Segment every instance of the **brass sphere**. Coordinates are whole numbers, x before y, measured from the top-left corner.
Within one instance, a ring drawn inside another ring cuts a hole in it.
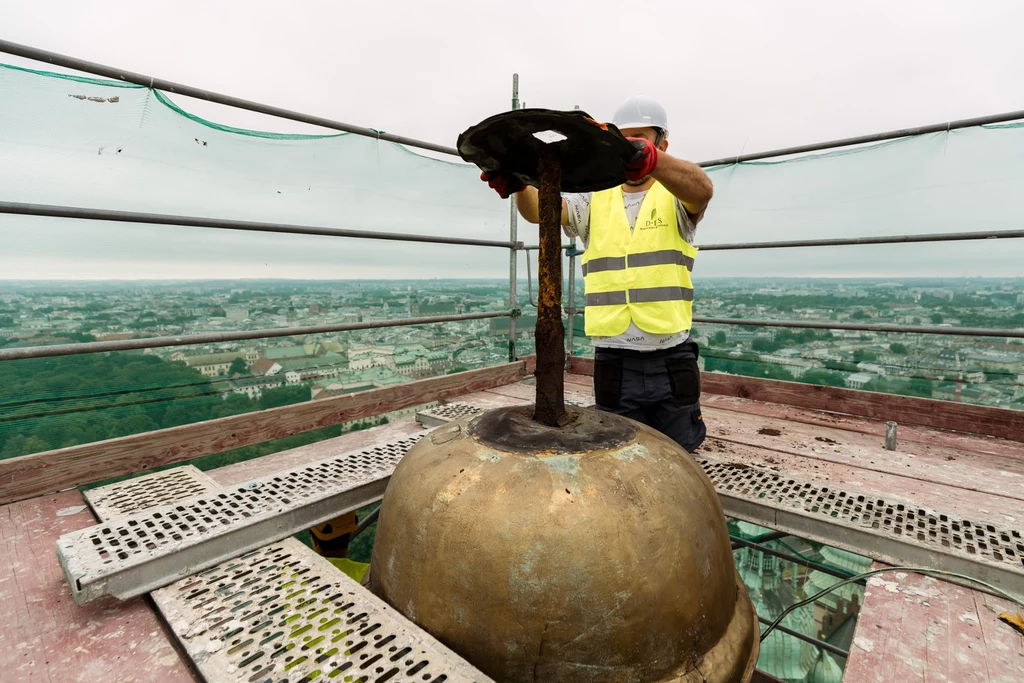
[[[620,416],[570,407],[570,424],[555,430],[531,420],[532,407],[502,408],[442,427],[421,440],[400,462],[385,493],[372,557],[370,587],[376,594],[498,682],[738,683],[750,680],[759,650],[757,621],[750,599],[736,572],[724,516],[712,483],[690,455],[658,432]]]

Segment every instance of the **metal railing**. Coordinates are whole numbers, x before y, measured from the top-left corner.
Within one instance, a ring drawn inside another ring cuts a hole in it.
[[[535,249],[517,241],[516,208],[512,199],[509,241],[483,240],[232,220],[7,202],[0,202],[0,214],[10,214],[223,229],[502,248],[510,249],[509,311],[373,321],[354,323],[71,344],[0,350],[0,361],[243,340],[506,317],[510,317],[509,352],[511,361],[515,356],[517,301],[516,287],[517,251]],[[450,155],[458,155],[453,147],[436,144],[281,108],[0,40],[0,52],[240,109]],[[704,168],[824,150],[1022,119],[1024,110],[995,115],[729,157],[700,162]],[[703,251],[779,248],[793,248],[1016,238],[1024,238],[1024,230],[992,231],[704,245]],[[695,317],[697,323],[930,334],[1024,338],[1024,331],[992,329],[796,321],[748,320]],[[574,243],[568,247],[569,264],[568,347],[572,355],[575,308],[575,275],[577,254]],[[845,658],[849,653],[832,645],[778,625],[778,630]],[[794,561],[799,559],[747,542],[741,544]],[[798,563],[838,576],[838,571],[804,560]],[[518,108],[518,76],[514,76],[512,109]]]
[[[199,344],[306,335],[403,326],[466,321],[511,316],[513,311],[505,311],[367,321],[358,323],[268,329],[132,339],[0,349],[0,361],[33,358],[64,356],[93,353],[158,348]]]
[[[510,249],[509,310],[489,317],[510,316],[509,357],[514,360],[518,309],[516,289],[517,251],[537,249],[518,242],[515,203],[513,198],[510,217],[510,239],[506,241],[472,239],[218,219],[9,202],[0,202],[0,213],[239,230],[506,248]],[[445,154],[459,155],[455,148],[272,106],[7,41],[0,39],[0,52],[250,111]],[[778,149],[699,162],[703,168],[806,153],[1024,119],[1023,110]],[[1024,230],[969,232],[704,245],[703,251],[838,246],[1018,238],[1024,237]],[[696,323],[950,335],[1024,338],[1024,331],[978,328],[876,325],[799,321],[744,320],[694,317]],[[25,354],[25,349],[0,350],[0,360],[120,350],[106,342],[49,346],[37,356]],[[566,248],[569,257],[568,354],[573,354],[574,316],[583,311],[575,309],[576,252],[574,243]],[[204,343],[209,334],[184,337],[162,337],[127,341],[146,344],[129,348],[137,348]],[[318,328],[294,328],[298,334],[349,329],[370,329],[357,327],[322,326]],[[519,108],[518,75],[513,76],[512,109]],[[253,331],[271,336],[289,336],[281,331]],[[385,327],[419,323],[395,321]],[[233,339],[251,339],[260,337],[248,336]]]

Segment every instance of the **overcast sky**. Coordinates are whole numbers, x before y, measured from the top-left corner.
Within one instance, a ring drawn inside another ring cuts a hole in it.
[[[605,120],[626,95],[642,91],[663,101],[672,121],[671,152],[698,160],[1024,108],[1024,3],[1016,1],[876,0],[843,3],[814,1],[656,2],[488,2],[338,2],[114,1],[37,0],[0,3],[0,38],[288,108],[449,145],[464,128],[508,106],[512,72],[520,73],[520,97],[530,106],[570,108],[576,105]],[[293,132],[308,130],[300,125],[181,98],[178,104],[205,117],[238,126]],[[32,246],[32,271],[48,278],[47,255]],[[236,265],[225,268],[224,276],[266,276],[269,272]],[[271,275],[300,277],[312,272],[283,265]],[[0,62],[47,68],[2,54]],[[709,212],[702,237],[710,242],[714,214]],[[141,273],[121,270],[115,276],[136,277]],[[78,276],[97,277],[86,267]]]

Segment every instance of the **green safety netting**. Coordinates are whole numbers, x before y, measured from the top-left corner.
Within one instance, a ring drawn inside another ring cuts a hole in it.
[[[508,240],[508,206],[480,181],[476,167],[423,156],[403,146],[353,134],[289,135],[246,130],[210,122],[186,112],[161,92],[122,83],[3,67],[0,71],[0,159],[0,200],[369,230]],[[0,271],[9,279],[46,276],[53,279],[119,277],[153,278],[284,277],[332,278],[427,277],[507,273],[508,254],[502,249],[446,246],[188,228],[5,216],[0,219],[0,234],[6,247],[0,255]]]
[[[402,146],[352,134],[298,135],[247,130],[205,120],[159,91],[105,79],[86,78],[0,65],[0,200],[9,201],[500,240],[508,239],[508,205],[479,181],[476,167],[426,156]],[[1017,205],[1024,173],[1024,126],[1012,124],[948,131],[874,145],[769,162],[744,163],[709,169],[717,194],[698,232],[698,244],[1019,228]],[[507,276],[508,254],[502,249],[420,244],[0,215],[0,279],[145,278],[149,279],[286,278],[333,279]],[[45,370],[30,391],[0,393],[0,454],[6,434],[39,441],[10,450],[11,454],[64,445],[82,438],[104,438],[192,420],[189,405],[199,414],[221,399],[216,384],[165,375],[157,379],[144,366],[96,369],[88,386],[61,384],[62,362],[83,371],[92,361],[79,358],[4,363],[13,373],[33,362]],[[695,271],[698,316],[703,281],[716,276],[949,277],[1021,274],[1024,240],[702,253]],[[63,410],[60,433],[47,419],[29,416]],[[535,227],[520,225],[520,240],[536,243]],[[171,405],[181,406],[180,416],[165,414]],[[691,131],[673,131],[680,144]]]

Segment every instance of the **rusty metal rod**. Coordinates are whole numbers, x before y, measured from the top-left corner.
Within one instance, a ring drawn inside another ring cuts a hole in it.
[[[557,428],[565,415],[564,394],[564,364],[565,360],[564,329],[561,313],[562,292],[560,215],[561,211],[561,170],[558,148],[547,144],[540,155],[539,178],[540,247],[538,261],[538,314],[535,332],[537,362],[536,369],[536,402],[534,420],[548,426]]]

